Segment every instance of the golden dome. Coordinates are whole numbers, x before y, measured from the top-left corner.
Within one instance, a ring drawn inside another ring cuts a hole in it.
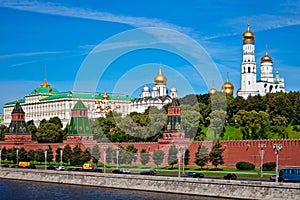
[[[227,94],[233,95],[234,89],[234,87],[232,83],[227,79],[227,81],[223,84],[222,88],[222,92],[225,92]]]
[[[154,84],[157,85],[165,85],[167,84],[167,80],[166,76],[163,75],[161,67],[158,73],[155,77],[154,80]]]
[[[268,54],[268,46],[266,46],[266,51],[265,56],[261,58],[261,63],[266,62],[271,62],[272,64],[272,59]]]
[[[242,37],[244,45],[245,44],[254,44],[254,40],[255,36],[253,32],[250,31],[250,25],[248,22],[248,27],[247,31],[243,33]]]
[[[216,93],[218,91],[213,87],[208,91],[208,95],[209,93],[211,95]]]
[[[109,97],[106,92],[105,92],[102,97],[101,99],[104,100],[109,100]]]

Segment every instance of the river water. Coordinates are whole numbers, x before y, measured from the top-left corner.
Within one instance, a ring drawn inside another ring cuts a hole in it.
[[[22,181],[8,180],[0,179],[0,200],[61,200],[96,200],[100,199],[117,200],[136,200],[134,199],[143,200],[182,200],[180,199],[189,200],[221,200],[217,198],[200,197],[198,196],[183,195],[140,191],[117,189],[96,187],[80,186],[61,184],[44,183],[38,182]]]

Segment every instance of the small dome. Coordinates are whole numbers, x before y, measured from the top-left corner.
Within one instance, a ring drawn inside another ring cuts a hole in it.
[[[52,94],[60,92],[55,88],[52,88],[50,84],[48,84],[46,79],[45,78],[43,84],[41,84],[39,88],[34,89],[31,93],[32,94]]]
[[[268,46],[265,54],[266,55],[261,58],[261,63],[268,62],[272,63],[272,59],[268,54]]]
[[[177,89],[174,87],[172,87],[170,91],[173,92],[177,92]]]
[[[166,76],[163,75],[162,70],[160,67],[159,73],[155,76],[154,80],[154,84],[157,85],[161,85],[159,84],[166,85],[167,84],[167,80]]]
[[[145,85],[143,88],[143,92],[149,92],[150,90],[149,86]]]
[[[236,93],[238,96],[238,92],[239,93],[242,91],[241,88],[239,88]]]
[[[213,87],[208,91],[208,95],[209,93],[211,95],[216,93],[218,91]]]
[[[101,99],[104,100],[109,100],[109,97],[106,92],[105,92],[102,97]]]
[[[243,42],[245,44],[254,44],[254,40],[255,36],[253,32],[250,31],[250,24],[248,24],[248,28],[246,32],[244,32],[242,36]]]
[[[233,95],[234,89],[234,87],[232,83],[231,84],[227,78],[227,81],[223,84],[222,89],[222,91],[226,93],[227,94]]]

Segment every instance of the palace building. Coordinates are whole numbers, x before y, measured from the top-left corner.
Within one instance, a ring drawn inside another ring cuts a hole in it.
[[[165,105],[169,103],[171,103],[173,98],[177,98],[177,89],[173,87],[170,89],[170,93],[168,92],[167,87],[167,80],[166,76],[162,73],[162,68],[160,68],[158,74],[155,76],[154,81],[154,85],[151,91],[150,88],[147,84],[143,88],[142,93],[139,98],[136,99],[132,102],[131,107],[132,112],[135,112],[142,113],[150,106],[154,106],[160,109]]]
[[[43,83],[39,87],[35,89],[29,94],[22,98],[15,101],[9,102],[4,105],[4,124],[9,125],[11,118],[11,113],[16,103],[19,102],[26,114],[26,121],[33,120],[36,126],[38,126],[41,120],[45,119],[48,120],[53,117],[59,117],[61,120],[64,127],[70,122],[71,116],[71,110],[80,99],[85,106],[86,106],[89,112],[88,117],[89,119],[93,119],[103,117],[112,110],[125,116],[131,112],[131,102],[134,98],[127,95],[121,94],[107,94],[106,92],[102,93],[80,92],[60,92],[55,88],[51,87],[47,82],[46,78]]]

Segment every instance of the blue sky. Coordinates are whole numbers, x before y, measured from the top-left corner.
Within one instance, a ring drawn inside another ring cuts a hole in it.
[[[255,35],[256,55],[257,65],[265,52],[266,43],[269,47],[269,54],[273,59],[273,68],[278,68],[281,75],[286,80],[286,91],[299,91],[298,77],[300,73],[300,51],[298,47],[300,30],[300,1],[268,0],[246,2],[237,0],[227,1],[220,0],[158,1],[118,0],[112,1],[90,0],[25,1],[9,0],[0,0],[0,65],[1,69],[0,78],[0,104],[2,113],[2,105],[7,102],[24,96],[29,93],[43,82],[45,65],[47,79],[49,83],[60,91],[71,91],[79,70],[89,54],[96,46],[119,33],[137,28],[149,27],[164,28],[176,31],[198,42],[218,69],[224,81],[228,71],[230,81],[235,85],[235,92],[240,86],[240,70],[242,41],[241,36],[247,28],[247,18],[250,17],[251,29]],[[191,63],[179,56],[169,52],[155,49],[145,49],[131,52],[121,56],[109,65],[100,78],[96,90],[100,91],[128,93],[124,88],[120,90],[114,90],[116,84],[127,73],[132,72],[122,84],[127,83],[131,80],[140,79],[146,84],[151,84],[161,64],[168,79],[168,88],[174,86],[178,88],[180,97],[190,92],[180,80],[185,81],[195,93],[206,93],[210,86],[211,79],[207,80],[199,75],[190,67]],[[140,84],[131,89],[130,95],[137,95],[144,84]],[[137,73],[133,69],[141,69]],[[101,56],[98,62],[101,66]]]

